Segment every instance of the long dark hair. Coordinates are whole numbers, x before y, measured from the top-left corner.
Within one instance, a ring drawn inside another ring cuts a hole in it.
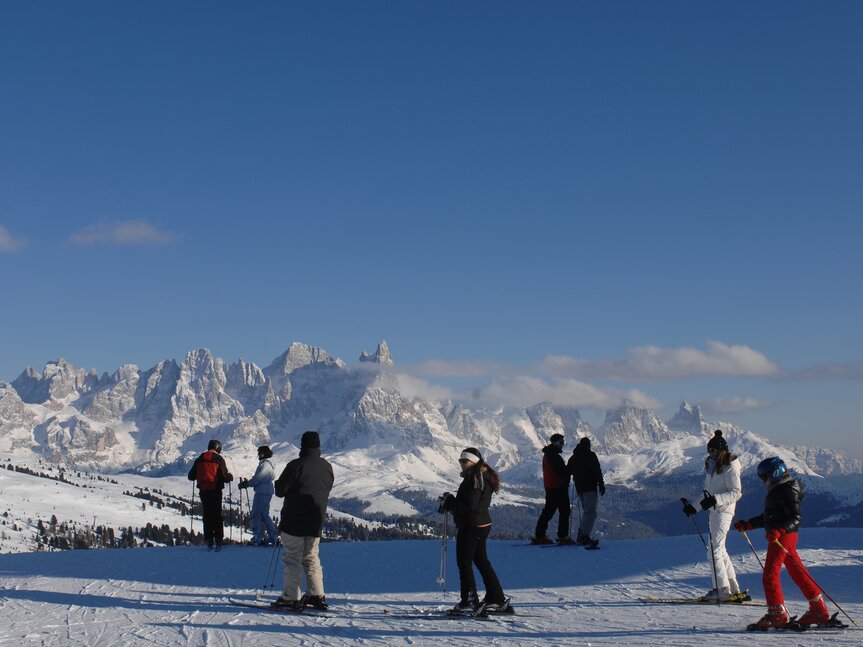
[[[723,472],[729,466],[732,461],[737,460],[737,456],[732,454],[726,450],[720,450],[716,456],[716,473],[718,474]],[[706,459],[705,464],[705,468],[707,468],[708,462]]]
[[[486,463],[478,449],[470,447],[463,450],[474,454],[480,459],[470,469],[470,473],[476,482],[481,484],[484,471],[488,476],[488,480],[493,492],[497,493],[500,488],[500,479],[498,474],[491,466]]]

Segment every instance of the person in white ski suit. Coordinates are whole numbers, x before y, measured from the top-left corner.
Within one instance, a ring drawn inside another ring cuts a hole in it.
[[[707,445],[708,456],[705,462],[704,494],[700,502],[700,509],[708,511],[710,538],[707,548],[707,556],[712,574],[715,566],[714,588],[702,598],[708,601],[730,601],[746,595],[741,592],[733,565],[726,549],[726,537],[732,524],[737,502],[742,497],[741,467],[737,457],[729,453],[727,442],[723,437],[721,430],[716,430]],[[688,502],[684,507],[684,513],[688,516],[694,515],[698,511]]]
[[[274,491],[273,481],[276,477],[276,469],[272,460],[273,452],[268,446],[264,445],[258,448],[259,463],[254,476],[250,479],[241,481],[238,487],[243,488],[253,487],[254,495],[251,513],[253,536],[252,545],[274,545],[278,536],[276,528],[270,514],[270,506]],[[264,539],[263,526],[266,527],[267,540]]]

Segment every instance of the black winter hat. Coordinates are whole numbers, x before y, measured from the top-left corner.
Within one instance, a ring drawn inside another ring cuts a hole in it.
[[[307,431],[302,435],[301,440],[301,449],[311,449],[320,448],[320,441],[319,434],[315,431]]]
[[[714,435],[709,441],[707,445],[708,450],[715,449],[718,453],[723,451],[728,452],[728,446],[727,442],[724,438],[721,430],[718,429],[714,431]]]

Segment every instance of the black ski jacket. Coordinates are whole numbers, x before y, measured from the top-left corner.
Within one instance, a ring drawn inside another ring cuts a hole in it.
[[[597,487],[604,484],[603,476],[598,458],[595,452],[594,452],[580,442],[575,448],[567,464],[568,469],[572,475],[576,491],[580,494],[588,492],[596,492]]]
[[[542,465],[544,488],[549,489],[568,488],[569,484],[570,474],[566,464],[562,456],[562,450],[557,446],[553,444],[549,444],[542,449],[543,455]]]
[[[493,490],[487,472],[483,470],[480,477],[475,476],[472,469],[463,479],[454,498],[448,507],[452,512],[456,525],[460,528],[476,526],[483,526],[493,523],[489,511]]]
[[[334,477],[331,464],[320,456],[320,449],[316,448],[301,449],[299,458],[288,463],[274,485],[276,496],[285,498],[280,515],[279,530],[291,536],[304,537],[320,537],[325,519],[329,495],[333,485]]]
[[[766,496],[763,513],[748,520],[753,528],[764,528],[768,530],[777,530],[782,529],[789,533],[798,531],[801,521],[800,504],[804,497],[804,491],[799,480],[792,478],[789,474],[785,474],[778,482],[769,486]]]

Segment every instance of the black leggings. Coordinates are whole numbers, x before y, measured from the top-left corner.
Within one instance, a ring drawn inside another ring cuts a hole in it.
[[[545,505],[538,520],[535,533],[535,537],[545,537],[549,523],[557,512],[560,514],[558,524],[557,536],[560,540],[569,536],[570,512],[570,504],[568,487],[562,488],[550,488],[545,490]]]
[[[461,601],[467,601],[472,594],[476,596],[476,582],[472,566],[475,565],[480,573],[486,590],[486,601],[490,603],[502,603],[505,598],[503,591],[497,576],[488,558],[486,548],[486,541],[489,535],[491,526],[479,527],[473,527],[459,528],[456,540],[456,558],[459,571],[461,588]]]
[[[203,520],[204,538],[208,543],[212,543],[215,538],[217,543],[222,543],[223,537],[222,498],[222,490],[215,490],[213,491],[200,491],[200,498],[203,512],[202,516]]]

